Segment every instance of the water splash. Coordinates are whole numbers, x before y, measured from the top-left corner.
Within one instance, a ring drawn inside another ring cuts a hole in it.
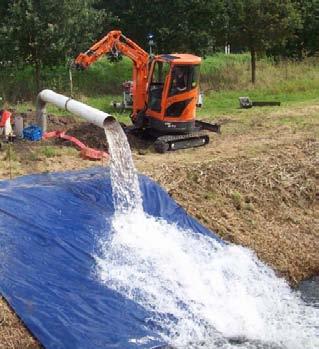
[[[115,217],[113,221],[113,234],[111,239],[102,243],[103,255],[97,258],[100,280],[108,286],[140,304],[154,314],[151,321],[158,328],[163,339],[177,347],[202,342],[207,343],[201,348],[231,348],[239,345],[229,342],[228,338],[249,339],[250,343],[240,344],[242,348],[267,348],[259,343],[274,343],[269,348],[287,348],[292,349],[319,348],[318,326],[319,311],[305,305],[297,295],[293,293],[285,281],[276,277],[273,271],[258,260],[250,250],[234,245],[222,245],[211,238],[183,230],[162,220],[155,219],[140,211]]]
[[[152,314],[147,324],[157,331],[161,338],[175,348],[247,348],[266,348],[305,349],[319,348],[319,310],[306,305],[297,294],[292,291],[284,280],[277,278],[272,270],[257,259],[253,252],[240,246],[221,244],[212,238],[195,233],[190,230],[184,230],[161,219],[157,219],[146,214],[142,208],[142,200],[135,169],[124,133],[114,134],[114,130],[119,131],[118,128],[106,131],[112,155],[111,176],[114,198],[117,210],[112,222],[112,232],[109,238],[101,242],[101,255],[96,257],[98,273],[101,282],[144,307]]]

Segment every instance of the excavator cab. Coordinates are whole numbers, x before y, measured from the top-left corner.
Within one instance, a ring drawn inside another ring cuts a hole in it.
[[[147,95],[147,109],[145,113],[149,128],[154,129],[164,133],[187,133],[195,129],[196,106],[199,90],[198,86],[199,80],[199,73],[201,58],[188,54],[178,54],[170,55],[169,54],[156,56],[153,61],[150,70]]]

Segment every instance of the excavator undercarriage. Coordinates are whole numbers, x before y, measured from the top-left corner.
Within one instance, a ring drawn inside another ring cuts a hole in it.
[[[164,153],[167,151],[173,151],[177,150],[203,146],[208,144],[210,139],[210,132],[220,133],[220,125],[216,123],[213,124],[197,120],[196,119],[195,124],[193,131],[185,134],[176,134],[164,135],[157,137],[154,143],[154,147],[156,151],[160,153]]]
[[[195,120],[195,126],[192,131],[184,134],[175,133],[177,134],[162,134],[156,130],[152,128],[146,128],[144,129],[139,127],[122,125],[124,130],[127,134],[131,134],[139,138],[145,138],[152,141],[154,145],[154,149],[159,153],[164,153],[168,151],[172,151],[203,146],[208,144],[210,140],[210,133],[213,132],[220,134],[220,124],[216,123],[209,123],[198,120]]]

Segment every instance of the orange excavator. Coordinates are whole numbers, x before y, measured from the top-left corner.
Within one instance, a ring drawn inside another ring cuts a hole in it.
[[[154,138],[154,146],[157,152],[163,153],[169,150],[174,150],[205,145],[209,142],[209,132],[220,132],[220,126],[196,120],[196,105],[199,94],[199,74],[201,58],[191,54],[163,54],[157,55],[149,54],[134,42],[125,36],[120,31],[114,30],[109,33],[84,53],[80,53],[75,60],[75,67],[79,69],[86,69],[103,55],[108,54],[110,59],[115,59],[121,55],[129,57],[133,63],[132,91],[133,103],[131,117],[133,125],[127,129],[136,134],[146,134]]]

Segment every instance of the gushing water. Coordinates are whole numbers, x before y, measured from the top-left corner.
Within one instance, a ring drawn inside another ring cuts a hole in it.
[[[283,279],[277,278],[272,270],[257,259],[253,252],[240,246],[221,244],[212,238],[195,233],[190,230],[184,230],[163,220],[149,216],[142,210],[142,201],[137,176],[125,135],[118,125],[112,125],[106,132],[112,156],[111,171],[112,187],[116,210],[112,223],[112,235],[101,243],[101,255],[96,258],[100,280],[108,286],[150,311],[149,325],[156,329],[162,339],[177,348],[266,348],[309,349],[319,348],[319,310],[304,304],[298,295],[292,291]]]
[[[142,210],[142,196],[139,187],[137,172],[134,165],[129,144],[128,144],[126,136],[122,128],[119,123],[115,121],[109,122],[105,131],[111,156],[111,162],[110,171],[112,186],[112,190],[113,200],[116,212],[128,212],[135,209]]]

